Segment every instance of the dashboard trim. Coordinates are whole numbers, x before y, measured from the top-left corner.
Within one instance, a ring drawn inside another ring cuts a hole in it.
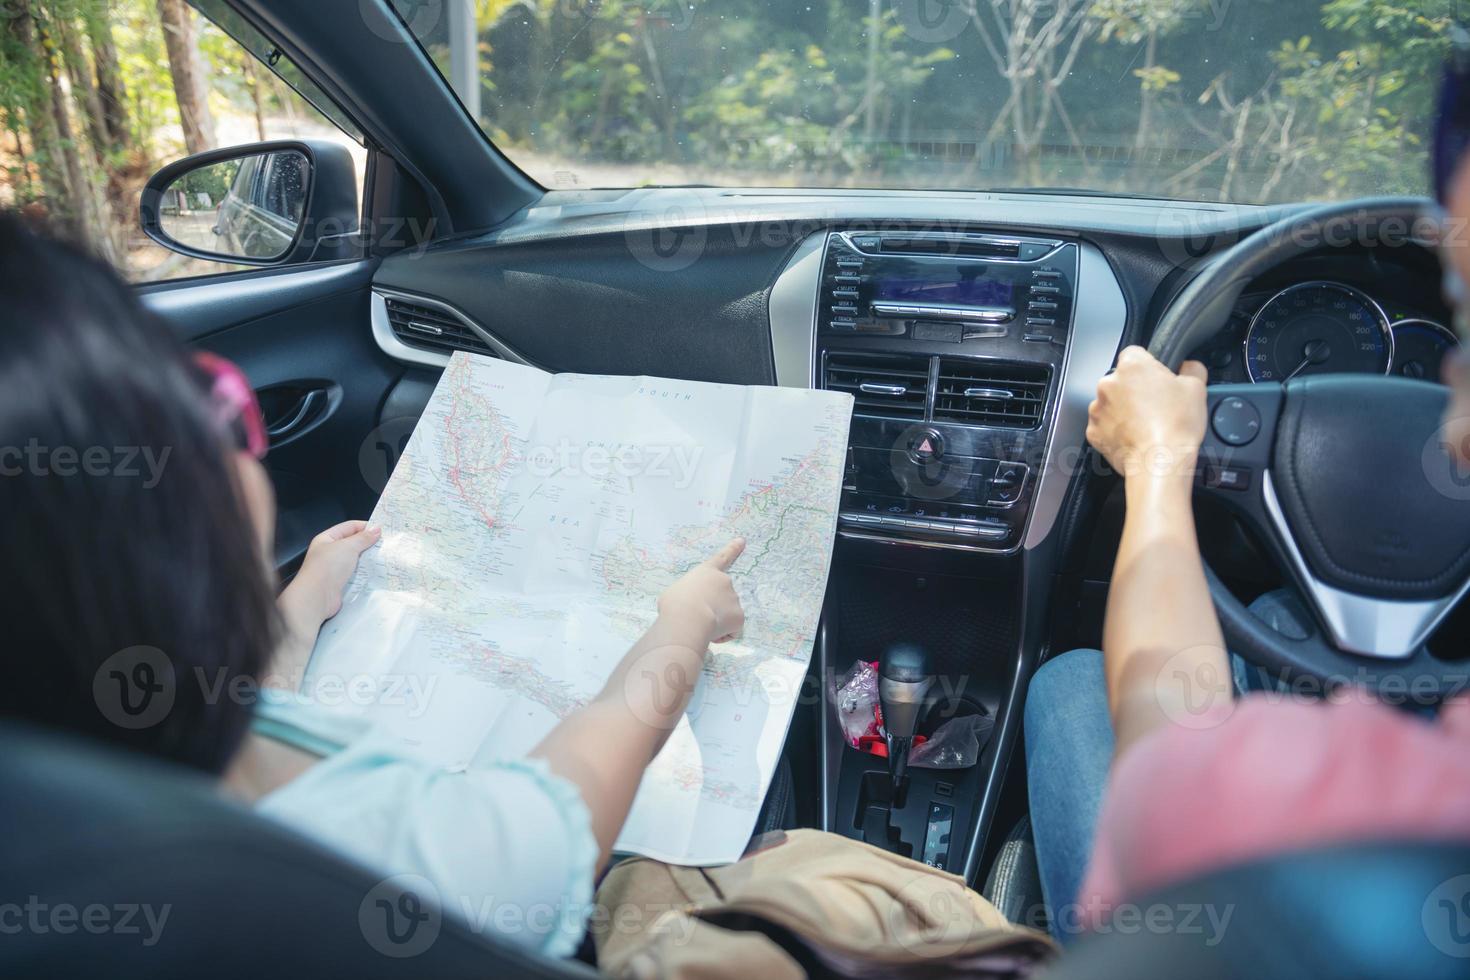
[[[396,360],[427,367],[442,369],[448,365],[451,355],[416,348],[403,342],[393,331],[387,312],[387,299],[396,299],[434,308],[454,317],[486,343],[499,359],[530,366],[538,366],[506,344],[456,307],[442,301],[407,292],[374,286],[371,292],[370,304],[372,332],[376,343],[383,352]]]
[[[820,294],[820,281],[828,233],[824,231],[810,235],[802,241],[777,278],[769,294],[768,305],[769,329],[777,386],[809,388],[815,387],[817,316]]]
[[[1261,500],[1293,571],[1335,645],[1345,652],[1384,659],[1401,659],[1411,656],[1427,639],[1443,619],[1470,590],[1470,578],[1448,595],[1436,599],[1416,601],[1382,599],[1349,592],[1329,585],[1314,575],[1298,548],[1274,489],[1271,474],[1269,469],[1262,474]]]
[[[1037,483],[1037,488],[1022,547],[1029,551],[1041,545],[1050,534],[1063,505],[1072,478],[1084,455],[1088,407],[1095,395],[1097,384],[1112,367],[1127,323],[1128,305],[1117,279],[1103,253],[1091,243],[1079,242],[1079,260],[1073,322],[1060,374],[1060,392]]]

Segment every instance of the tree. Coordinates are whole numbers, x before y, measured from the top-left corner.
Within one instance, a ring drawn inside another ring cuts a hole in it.
[[[184,0],[156,0],[168,56],[169,66],[187,153],[194,155],[217,146],[214,120],[208,104],[205,69],[199,52],[193,11]]]
[[[1029,179],[1040,183],[1042,177],[1036,152],[1053,121],[1059,122],[1076,147],[1084,146],[1061,100],[1060,87],[1071,73],[1083,44],[1095,33],[1096,23],[1089,15],[1089,0],[971,0],[971,19],[997,69],[1007,85],[1008,94],[985,135],[989,142],[1008,130]]]
[[[119,54],[110,23],[106,19],[107,11],[105,6],[100,9],[95,7],[85,16],[87,36],[93,53],[97,94],[102,106],[107,137],[105,148],[108,154],[114,155],[123,151],[129,142],[130,128],[127,106],[128,94],[122,75]]]

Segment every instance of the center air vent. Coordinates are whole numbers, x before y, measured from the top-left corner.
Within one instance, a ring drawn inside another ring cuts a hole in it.
[[[955,236],[937,237],[898,235],[882,235],[880,239],[880,251],[886,254],[898,254],[936,256],[953,256],[1001,258],[1015,258],[1020,255],[1021,243],[1016,240],[986,237]]]
[[[384,296],[389,322],[394,335],[405,344],[420,349],[444,353],[463,351],[491,356],[498,356],[486,342],[464,321],[445,309]]]
[[[1039,426],[1048,390],[1049,368],[1042,365],[948,358],[940,358],[933,419],[936,421],[1031,430]]]
[[[826,353],[823,388],[847,392],[855,397],[855,414],[902,419],[923,420],[925,413],[929,387],[930,358],[922,356],[836,352]]]

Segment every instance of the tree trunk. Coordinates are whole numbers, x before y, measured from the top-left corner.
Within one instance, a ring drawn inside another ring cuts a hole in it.
[[[104,156],[108,153],[110,141],[105,114],[100,96],[94,84],[94,76],[81,43],[75,24],[66,16],[59,14],[53,20],[58,37],[61,55],[71,86],[72,93],[84,118],[88,136],[97,152]]]
[[[44,56],[39,27],[29,0],[19,0],[8,22],[8,29],[17,42],[16,50],[24,53],[27,62],[14,66],[20,76],[31,152],[30,157],[40,178],[41,198],[51,221],[76,235],[71,192],[64,163],[64,152],[48,89],[49,75],[43,64]]]
[[[252,101],[258,141],[264,142],[268,140],[266,124],[264,114],[264,105],[258,77],[254,65],[254,56],[247,52],[242,52],[243,77]]]
[[[80,176],[78,191],[85,199],[82,215],[86,224],[89,243],[96,252],[114,261],[125,252],[126,235],[123,231],[132,216],[132,204],[109,192],[116,190],[108,146],[110,140],[103,106],[93,82],[93,75],[75,23],[59,10],[51,21],[57,36],[60,58],[71,86],[71,92],[88,136],[86,144],[74,138],[70,149]]]
[[[107,134],[107,151],[116,154],[128,148],[130,128],[127,104],[127,91],[121,73],[120,62],[110,24],[104,18],[87,17],[87,32],[94,59],[97,93],[102,106]]]
[[[217,144],[214,121],[207,102],[206,70],[198,48],[196,26],[191,9],[184,0],[156,0],[163,31],[171,75],[179,111],[186,151],[190,155],[214,148]]]

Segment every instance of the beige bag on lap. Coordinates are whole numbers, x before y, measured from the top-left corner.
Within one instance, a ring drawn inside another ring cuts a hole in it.
[[[598,911],[593,924],[600,970],[613,977],[718,980],[797,980],[808,977],[1021,977],[1035,970],[1056,952],[1052,941],[1041,933],[1012,924],[958,877],[855,840],[818,831],[799,830],[757,838],[740,862],[710,869],[673,866],[642,857],[623,861],[609,872],[597,893]]]

